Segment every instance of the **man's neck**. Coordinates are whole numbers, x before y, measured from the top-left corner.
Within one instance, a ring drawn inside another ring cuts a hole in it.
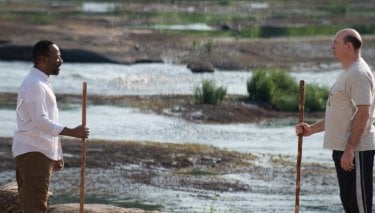
[[[343,66],[343,68],[346,70],[347,69],[355,62],[361,57],[360,54],[356,54],[354,55],[353,55],[349,57],[341,62]]]
[[[48,76],[50,75],[45,71],[44,72],[44,68],[40,67],[41,66],[34,65],[34,69],[35,68],[42,72]]]

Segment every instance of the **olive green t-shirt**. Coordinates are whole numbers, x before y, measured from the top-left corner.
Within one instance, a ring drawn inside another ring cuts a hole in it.
[[[347,142],[350,136],[351,123],[356,113],[356,105],[373,105],[374,79],[371,70],[365,61],[361,57],[347,69],[342,72],[335,83],[331,88],[326,106],[325,123],[324,148],[333,150],[344,151]],[[356,150],[358,151],[375,150],[375,129],[372,123],[372,113],[371,115],[367,127]],[[372,106],[370,109],[373,110]]]

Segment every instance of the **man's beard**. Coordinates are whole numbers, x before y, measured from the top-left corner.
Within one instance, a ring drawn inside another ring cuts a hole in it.
[[[59,71],[59,66],[55,68],[51,74],[54,75],[58,75],[60,70]]]

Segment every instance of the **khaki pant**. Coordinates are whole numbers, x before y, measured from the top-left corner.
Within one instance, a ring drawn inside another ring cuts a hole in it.
[[[47,212],[48,206],[48,190],[53,164],[53,160],[49,159],[45,155],[38,152],[31,152],[16,157],[16,178],[18,186],[18,191],[21,202],[22,210],[23,213],[43,213]]]

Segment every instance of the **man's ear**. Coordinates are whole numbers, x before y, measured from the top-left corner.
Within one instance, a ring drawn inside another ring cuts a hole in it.
[[[41,57],[40,55],[39,62],[41,62],[43,63],[47,61],[47,56],[42,55]]]
[[[347,49],[351,51],[354,50],[354,47],[352,43],[350,42],[348,42],[345,44]]]

